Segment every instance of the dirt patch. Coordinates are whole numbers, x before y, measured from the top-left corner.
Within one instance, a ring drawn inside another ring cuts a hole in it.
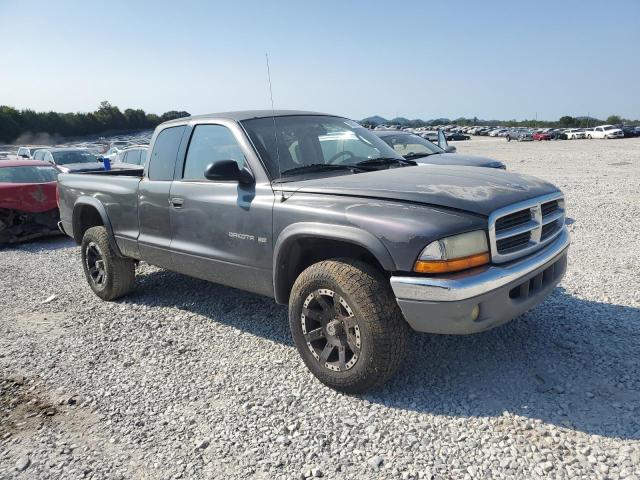
[[[18,433],[22,433],[38,429],[42,424],[50,422],[52,418],[59,413],[57,408],[46,397],[41,395],[35,386],[29,386],[24,378],[20,377],[0,378],[0,438]]]

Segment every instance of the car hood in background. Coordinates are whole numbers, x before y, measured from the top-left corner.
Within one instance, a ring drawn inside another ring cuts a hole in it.
[[[554,185],[535,177],[512,173],[499,169],[494,169],[460,166],[420,165],[420,166],[395,168],[370,172],[291,182],[280,184],[284,191],[338,195],[401,201],[452,208],[487,216],[496,209],[521,201],[559,191]]]
[[[41,184],[24,184],[0,183],[0,208],[15,210],[33,213],[45,212],[57,208],[57,202],[56,198],[57,182],[50,182]]]
[[[482,167],[499,168],[503,165],[502,162],[486,157],[458,154],[460,153],[444,153],[440,154],[435,154],[420,158],[413,159],[419,164],[424,165],[430,164],[443,165],[456,165]]]

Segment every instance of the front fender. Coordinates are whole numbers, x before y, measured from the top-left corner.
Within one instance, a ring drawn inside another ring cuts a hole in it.
[[[282,279],[281,276],[286,275],[279,267],[284,264],[288,249],[296,240],[303,238],[316,238],[346,242],[362,247],[372,254],[386,271],[396,271],[396,264],[383,242],[370,233],[357,227],[311,222],[300,222],[288,226],[280,233],[274,247],[273,271],[276,302],[279,296],[277,287]]]

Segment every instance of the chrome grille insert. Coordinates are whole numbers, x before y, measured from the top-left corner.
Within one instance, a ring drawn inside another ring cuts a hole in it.
[[[529,254],[541,248],[557,236],[564,225],[565,213],[563,195],[560,192],[539,197],[502,208],[493,212],[489,217],[489,234],[492,262],[497,263],[504,263]]]

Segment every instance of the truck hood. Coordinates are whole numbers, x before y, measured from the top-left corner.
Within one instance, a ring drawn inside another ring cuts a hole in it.
[[[487,216],[496,209],[521,201],[559,191],[556,186],[535,177],[522,175],[495,169],[461,166],[422,165],[413,167],[406,167],[283,183],[281,186],[285,192],[298,192],[385,199],[409,202],[455,209]]]
[[[435,154],[413,159],[420,165],[434,164],[439,165],[456,165],[482,167],[500,168],[498,166],[503,164],[500,161],[486,157],[460,154],[456,153],[443,153],[439,154]]]

